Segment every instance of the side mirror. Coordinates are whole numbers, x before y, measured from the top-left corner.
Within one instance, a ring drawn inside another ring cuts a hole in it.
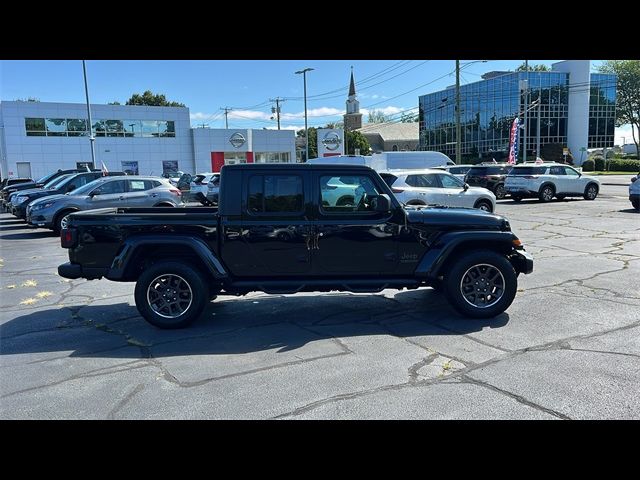
[[[631,178],[631,181],[632,183],[636,181],[638,177],[635,176]]]
[[[92,198],[95,196],[100,194],[99,189],[95,189],[89,193],[88,195],[91,199]]]
[[[466,192],[469,188],[468,182],[467,184],[465,181],[463,188],[464,191]]]
[[[385,213],[389,212],[391,208],[390,209],[391,204],[390,197],[386,194],[382,194],[372,198],[371,203],[374,211],[379,212]]]
[[[76,186],[73,184],[72,184],[68,186],[66,190],[68,191],[66,192],[70,192],[74,190],[75,190]]]

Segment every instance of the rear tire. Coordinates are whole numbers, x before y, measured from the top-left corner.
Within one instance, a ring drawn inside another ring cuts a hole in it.
[[[555,195],[555,188],[551,185],[545,185],[540,189],[539,194],[539,200],[542,202],[546,203],[551,201]]]
[[[201,273],[190,265],[173,261],[164,261],[152,265],[141,274],[136,283],[134,295],[137,309],[147,321],[158,328],[167,329],[174,329],[186,327],[199,317],[211,297],[211,293],[204,277]]]
[[[453,308],[465,316],[476,318],[492,318],[502,313],[513,303],[517,290],[517,275],[511,263],[502,255],[490,250],[475,250],[463,255],[453,263],[449,271],[444,278],[444,292]]]
[[[640,211],[640,199],[633,199],[631,201],[633,208],[639,211]]]
[[[586,200],[595,200],[598,194],[598,187],[596,184],[592,183],[586,186],[583,197]]]

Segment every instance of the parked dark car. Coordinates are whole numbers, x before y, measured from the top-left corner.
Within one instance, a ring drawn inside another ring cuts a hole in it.
[[[492,191],[498,200],[504,199],[506,195],[506,191],[504,187],[505,178],[513,166],[507,163],[497,164],[481,164],[472,166],[465,175],[464,181],[471,186],[483,187]]]
[[[86,169],[69,169],[65,170],[59,169],[59,170],[44,176],[35,181],[22,182],[0,189],[0,201],[4,207],[7,202],[10,195],[15,192],[29,189],[40,188],[63,175],[71,173],[77,173],[86,172]],[[94,171],[101,171],[99,170],[91,170]]]
[[[26,218],[26,209],[28,204],[36,199],[52,195],[68,193],[104,175],[101,171],[88,172],[72,174],[67,178],[50,188],[44,189],[30,189],[14,193],[15,197],[11,205],[11,210],[14,215],[20,218]],[[114,176],[125,175],[124,172],[109,172],[105,176]]]
[[[442,289],[453,307],[465,316],[487,319],[505,311],[516,297],[518,273],[532,273],[533,261],[504,217],[477,210],[441,207],[403,207],[380,176],[369,167],[358,165],[287,164],[237,164],[221,168],[220,209],[204,207],[176,209],[130,208],[108,208],[70,214],[61,233],[61,247],[69,249],[69,262],[57,267],[61,277],[136,282],[135,303],[144,319],[161,328],[181,328],[198,318],[207,304],[218,295],[243,295],[256,290],[276,294],[316,291],[380,292],[384,289],[415,289],[426,285]],[[351,189],[355,201],[342,205],[335,194],[321,186],[339,184]]]
[[[34,181],[29,178],[4,178],[0,184],[0,200],[3,208],[9,195],[9,190],[15,191],[18,185],[26,183],[31,183]]]

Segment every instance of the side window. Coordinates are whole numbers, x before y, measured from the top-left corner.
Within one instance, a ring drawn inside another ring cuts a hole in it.
[[[448,175],[439,175],[441,183],[443,188],[452,188],[459,189],[463,187],[463,182],[462,182],[455,177]]]
[[[345,175],[343,176],[321,176],[320,181],[321,203],[321,211],[328,213],[360,213],[373,211],[370,201],[371,197],[381,194],[376,187],[374,182],[370,177],[363,175]]]
[[[117,194],[125,192],[125,180],[119,180],[117,181],[106,182],[93,191],[98,195]]]
[[[152,186],[151,188],[156,188],[162,185],[162,182],[154,180],[152,182],[151,180]]]
[[[579,173],[573,169],[569,167],[563,167],[567,176],[578,177],[579,175]]]
[[[155,188],[153,184],[155,182],[148,180],[129,180],[129,191],[133,192],[138,191],[143,191]]]
[[[248,193],[248,211],[255,214],[266,213],[299,213],[303,211],[304,205],[302,176],[297,175],[254,175],[249,178]]]
[[[421,175],[409,175],[407,178],[406,183],[412,187],[427,188],[439,188],[440,184],[435,174],[423,174]]]
[[[550,166],[550,170],[549,174],[552,175],[565,175],[565,171],[564,167],[560,166],[552,166],[551,168]]]

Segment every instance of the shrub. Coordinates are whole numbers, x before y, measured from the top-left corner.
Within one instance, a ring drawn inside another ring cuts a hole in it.
[[[613,171],[636,172],[640,171],[640,160],[615,159],[608,162],[608,170]]]
[[[594,167],[596,171],[602,171],[605,169],[605,165],[604,158],[602,157],[599,157],[595,158],[595,165]]]
[[[582,165],[582,170],[585,171],[594,171],[595,165],[595,164],[594,160],[590,159],[588,159],[584,161]]]

